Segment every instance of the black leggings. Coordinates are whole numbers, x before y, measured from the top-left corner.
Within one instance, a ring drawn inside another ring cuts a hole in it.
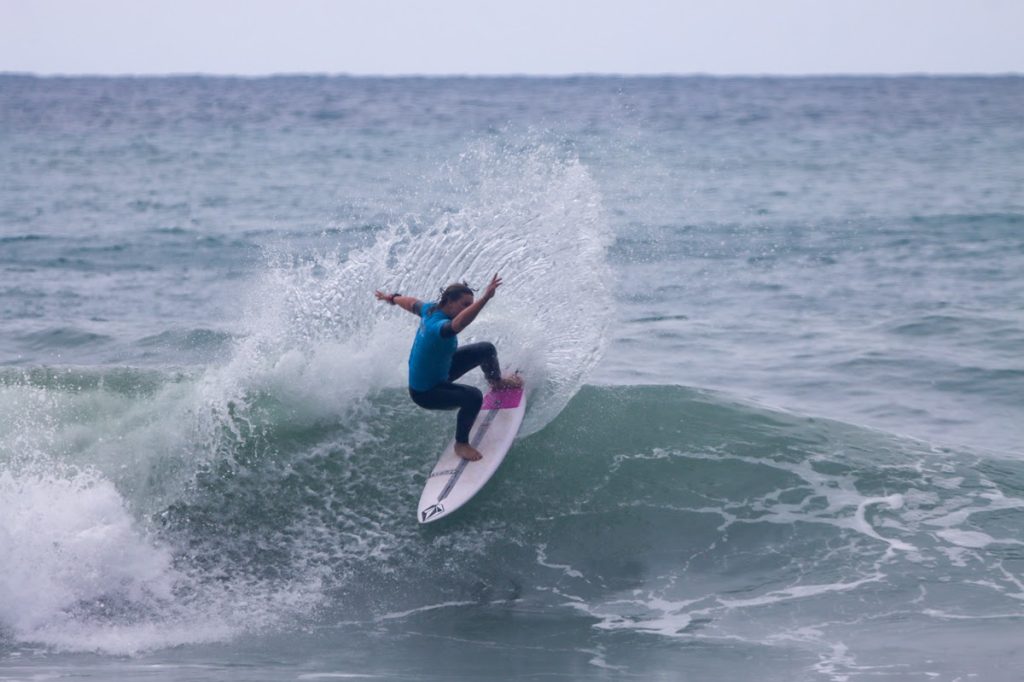
[[[488,342],[480,342],[458,348],[452,359],[448,380],[426,391],[409,390],[412,400],[422,408],[437,410],[446,410],[459,409],[457,417],[456,442],[468,444],[471,427],[482,406],[483,396],[480,390],[472,386],[454,383],[454,381],[475,367],[481,367],[487,379],[492,382],[500,379],[501,375],[495,346]]]

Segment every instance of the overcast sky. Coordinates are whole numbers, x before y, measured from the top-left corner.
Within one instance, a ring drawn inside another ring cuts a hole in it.
[[[199,73],[253,75],[277,73],[420,74],[535,74],[616,73],[621,74],[1024,73],[1024,0],[222,0],[0,0],[0,72],[29,72],[43,74],[144,74]]]

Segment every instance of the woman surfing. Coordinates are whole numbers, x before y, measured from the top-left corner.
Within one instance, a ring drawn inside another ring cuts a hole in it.
[[[482,406],[483,396],[480,390],[472,386],[453,382],[474,368],[480,367],[492,389],[519,388],[524,382],[516,375],[502,376],[495,346],[488,342],[473,343],[459,348],[457,335],[472,323],[503,282],[496,273],[479,299],[474,297],[474,291],[465,282],[452,284],[443,289],[438,302],[424,302],[414,297],[375,291],[377,299],[402,308],[420,317],[420,322],[409,357],[409,392],[412,399],[420,407],[436,410],[458,410],[454,451],[459,457],[472,462],[483,457],[469,442],[470,430]]]

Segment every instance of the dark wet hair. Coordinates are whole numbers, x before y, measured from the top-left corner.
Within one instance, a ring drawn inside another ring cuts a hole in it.
[[[466,294],[474,294],[475,290],[470,287],[466,281],[459,283],[454,283],[442,289],[438,305],[440,308],[452,301],[457,300]]]

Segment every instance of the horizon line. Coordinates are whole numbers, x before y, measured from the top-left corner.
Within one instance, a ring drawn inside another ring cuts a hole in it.
[[[520,72],[471,73],[448,72],[442,73],[366,73],[314,71],[286,71],[249,74],[245,73],[186,71],[145,72],[45,72],[0,70],[0,77],[57,78],[193,78],[198,77],[248,79],[284,78],[291,77],[373,79],[521,79],[622,78],[626,79],[689,78],[745,78],[749,79],[792,78],[796,79],[829,78],[1005,78],[1024,76],[1024,71],[982,72],[963,71],[849,72],[805,72],[801,73],[741,72],[728,73],[698,72],[572,72],[544,74]]]

